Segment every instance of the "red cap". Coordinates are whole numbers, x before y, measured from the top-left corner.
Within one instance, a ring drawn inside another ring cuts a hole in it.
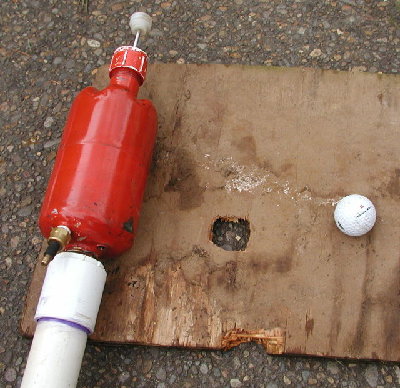
[[[131,46],[121,46],[115,50],[110,64],[109,71],[110,77],[112,71],[116,68],[129,68],[135,71],[141,80],[141,84],[145,79],[146,75],[148,58],[146,53],[138,48]]]

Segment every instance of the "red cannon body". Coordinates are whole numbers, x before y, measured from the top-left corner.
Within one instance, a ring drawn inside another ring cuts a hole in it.
[[[131,247],[137,229],[143,196],[157,130],[157,115],[151,101],[137,99],[137,94],[146,74],[147,56],[143,51],[131,46],[124,46],[115,51],[110,68],[110,85],[101,91],[91,87],[85,88],[75,99],[69,113],[40,214],[39,225],[44,236],[48,238],[55,227],[66,227],[70,232],[68,240],[62,248],[87,252],[98,257],[110,257],[117,256]]]

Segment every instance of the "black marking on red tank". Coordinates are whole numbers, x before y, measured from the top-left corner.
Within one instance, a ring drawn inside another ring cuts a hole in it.
[[[131,217],[130,219],[123,223],[123,229],[130,233],[133,233],[133,218]]]

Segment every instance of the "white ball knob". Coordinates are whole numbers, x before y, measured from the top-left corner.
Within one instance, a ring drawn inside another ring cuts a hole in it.
[[[151,29],[152,24],[152,20],[150,16],[147,14],[143,12],[136,12],[131,15],[129,25],[134,35],[138,32],[142,35],[146,35]]]
[[[366,197],[356,194],[352,194],[341,199],[337,204],[334,213],[334,218],[337,226],[344,234],[351,236],[361,236],[370,231],[374,225],[376,220],[376,210],[372,202]]]

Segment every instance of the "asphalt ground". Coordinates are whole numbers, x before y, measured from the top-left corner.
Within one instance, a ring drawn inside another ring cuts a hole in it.
[[[21,381],[31,341],[21,337],[18,327],[25,297],[42,240],[36,223],[39,209],[69,107],[77,92],[91,83],[93,70],[109,61],[116,46],[131,42],[127,19],[133,11],[145,11],[153,16],[153,30],[142,46],[149,54],[152,62],[244,64],[248,65],[301,66],[329,69],[392,73],[400,72],[400,2],[396,0],[378,1],[374,0],[218,1],[103,1],[99,0],[65,1],[39,1],[1,0],[0,5],[0,129],[0,186],[1,220],[0,303],[0,387],[18,387]],[[400,368],[396,363],[364,362],[297,357],[270,357],[258,345],[247,344],[227,352],[89,344],[85,354],[78,387],[279,387],[283,386],[354,387],[385,387],[400,386]]]

